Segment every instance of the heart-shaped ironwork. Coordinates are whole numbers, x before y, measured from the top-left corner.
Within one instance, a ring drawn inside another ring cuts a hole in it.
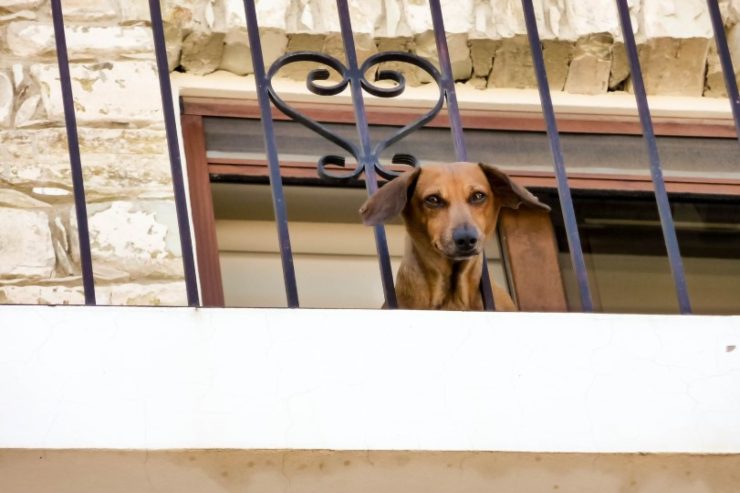
[[[345,181],[357,179],[364,170],[361,155],[361,149],[354,143],[338,135],[324,125],[292,107],[279,96],[272,83],[274,77],[280,69],[292,63],[305,62],[319,63],[335,71],[341,77],[338,82],[331,84],[318,84],[317,82],[330,80],[331,72],[325,68],[320,68],[310,71],[307,76],[306,87],[312,93],[321,96],[332,96],[342,93],[352,82],[353,78],[349,68],[337,59],[324,53],[309,51],[302,51],[287,54],[275,61],[271,66],[267,74],[267,84],[269,97],[274,105],[287,116],[343,149],[358,162],[354,169],[338,172],[335,168],[345,168],[346,158],[336,155],[326,155],[319,158],[317,168],[319,176],[330,181]],[[405,78],[399,70],[377,70],[374,81],[367,80],[367,74],[377,65],[390,62],[398,62],[413,65],[429,74],[439,89],[439,97],[430,110],[420,117],[397,130],[389,137],[374,144],[371,149],[365,149],[365,159],[371,163],[375,172],[385,179],[392,179],[400,174],[383,166],[379,161],[380,155],[388,148],[433,119],[443,107],[445,98],[440,81],[441,75],[434,65],[419,56],[405,52],[391,51],[372,55],[359,67],[359,78],[355,72],[355,79],[364,91],[377,97],[388,98],[397,97],[404,93],[406,86]],[[411,154],[395,154],[392,159],[392,164],[408,166],[412,168],[419,166],[418,160]],[[392,81],[394,85],[387,87],[376,84],[381,81]]]

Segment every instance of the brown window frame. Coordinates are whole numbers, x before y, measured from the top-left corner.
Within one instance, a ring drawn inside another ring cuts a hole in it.
[[[261,118],[256,100],[192,97],[181,100],[181,119],[199,275],[203,306],[224,307],[224,299],[211,190],[210,175],[229,175],[268,178],[267,160],[245,160],[229,158],[208,158],[206,152],[204,117]],[[512,289],[522,311],[568,311],[553,226],[548,214],[534,211],[501,214],[499,232]],[[599,134],[641,135],[640,121],[634,116],[608,117],[598,115],[562,114],[558,117],[558,125],[561,132]],[[468,129],[523,131],[546,131],[541,115],[484,110],[465,110],[462,115],[463,126]],[[653,185],[649,177],[616,174],[609,175],[582,173],[569,173],[569,184],[572,190],[596,190],[618,192],[653,192]],[[655,135],[720,138],[735,138],[735,131],[732,122],[694,121],[683,119],[655,118]],[[666,177],[665,182],[668,193],[685,193],[740,196],[740,180],[679,178]],[[291,103],[296,109],[323,123],[354,123],[354,112],[350,104]],[[409,107],[367,106],[368,122],[372,125],[400,125],[420,116],[425,110]],[[525,186],[554,189],[556,185],[554,173],[518,171],[511,176]],[[280,176],[296,180],[316,178],[316,164],[282,161]],[[444,109],[428,126],[442,128],[450,126]],[[276,120],[290,120],[274,108],[272,117]]]

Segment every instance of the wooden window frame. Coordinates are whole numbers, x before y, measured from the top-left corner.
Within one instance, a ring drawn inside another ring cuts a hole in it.
[[[224,299],[210,181],[210,175],[227,175],[260,178],[268,178],[267,160],[255,160],[206,157],[204,117],[261,118],[256,100],[191,97],[181,100],[181,116],[199,276],[203,306],[224,307]],[[499,233],[512,290],[522,311],[568,311],[553,225],[548,214],[534,211],[518,211],[514,213],[504,212],[499,220]],[[467,110],[461,116],[465,129],[545,132],[544,123],[538,114]],[[598,134],[641,135],[641,127],[637,117],[622,117],[560,114],[558,118],[560,132]],[[569,174],[569,184],[572,190],[595,190],[617,192],[653,192],[653,185],[649,177],[620,174],[609,175],[575,172]],[[716,138],[735,138],[735,130],[732,123],[657,118],[654,122],[656,135]],[[683,193],[740,196],[740,180],[684,178],[667,177],[665,183],[668,193]],[[291,103],[300,111],[323,123],[354,123],[354,112],[349,104]],[[367,106],[367,114],[370,125],[401,125],[422,115],[425,110],[417,108]],[[510,175],[524,186],[555,189],[557,185],[553,172],[515,171]],[[316,165],[311,163],[282,161],[281,168],[282,179],[316,179]],[[449,127],[447,115],[444,110],[427,126],[441,128]],[[278,121],[290,120],[273,107],[273,118]]]

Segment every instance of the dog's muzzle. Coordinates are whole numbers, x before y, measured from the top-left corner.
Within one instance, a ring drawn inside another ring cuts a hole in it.
[[[468,225],[464,225],[454,229],[452,233],[452,241],[454,245],[454,257],[459,258],[467,258],[478,254],[480,250],[479,235],[476,230]]]

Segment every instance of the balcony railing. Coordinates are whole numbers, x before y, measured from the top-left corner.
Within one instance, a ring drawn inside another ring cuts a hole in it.
[[[423,126],[446,106],[449,116],[452,142],[458,161],[468,160],[448,50],[440,0],[430,0],[429,4],[440,65],[438,69],[422,57],[402,52],[380,52],[360,64],[357,58],[347,0],[336,0],[346,63],[319,52],[293,52],[279,59],[270,67],[265,67],[259,33],[259,26],[254,0],[244,0],[246,21],[251,50],[275,215],[277,225],[285,289],[289,307],[300,307],[272,114],[273,106],[326,139],[338,145],[357,162],[357,168],[340,173],[325,166],[345,164],[343,156],[327,155],[318,160],[319,175],[326,180],[342,181],[355,180],[363,173],[368,195],[378,189],[378,178],[393,179],[397,173],[380,165],[379,155],[387,147]],[[372,143],[364,103],[364,93],[389,98],[399,96],[404,90],[403,75],[394,71],[379,71],[377,78],[395,82],[393,88],[381,87],[364,78],[368,68],[386,61],[395,61],[412,64],[427,72],[439,87],[439,99],[430,112],[399,130],[388,140]],[[643,135],[649,158],[651,177],[680,312],[691,313],[691,305],[654,131],[628,8],[627,0],[615,0],[623,35]],[[521,0],[551,153],[569,249],[582,309],[592,312],[593,303],[554,110],[532,0]],[[335,136],[328,128],[289,106],[272,87],[272,78],[282,66],[298,61],[312,61],[328,66],[340,76],[339,82],[318,84],[331,76],[326,69],[313,70],[308,76],[307,87],[316,95],[328,97],[348,90],[352,99],[359,145]],[[199,299],[193,249],[166,54],[161,10],[159,0],[149,0],[150,9],[178,221],[189,306],[199,306]],[[77,218],[85,301],[89,305],[96,304],[85,195],[66,45],[61,0],[51,0],[67,132]],[[740,139],[740,98],[717,0],[706,0],[710,16],[737,132]],[[396,308],[396,300],[384,226],[376,226],[374,231],[381,279],[387,308]],[[495,310],[488,275],[484,270],[481,288],[486,310]],[[396,155],[393,163],[414,167],[419,164],[412,155]]]

